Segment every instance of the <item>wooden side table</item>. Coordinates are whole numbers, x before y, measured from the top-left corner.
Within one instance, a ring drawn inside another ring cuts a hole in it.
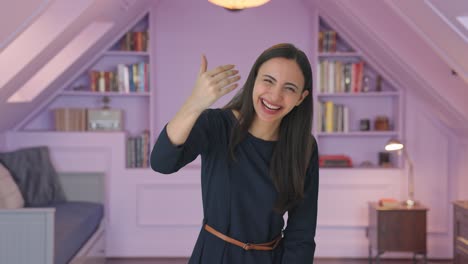
[[[384,252],[388,251],[409,252],[413,252],[413,263],[417,263],[418,256],[422,256],[423,263],[427,263],[427,247],[426,243],[427,231],[426,232],[427,224],[426,220],[428,209],[420,204],[410,207],[403,205],[396,207],[389,208],[380,206],[374,201],[369,204],[369,225],[367,229],[367,236],[369,240],[369,263],[373,263],[375,257],[376,263],[380,263],[380,257]],[[374,249],[378,252],[374,258],[373,252]]]

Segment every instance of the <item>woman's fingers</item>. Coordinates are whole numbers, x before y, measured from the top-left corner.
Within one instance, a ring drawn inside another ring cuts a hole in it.
[[[200,75],[206,72],[207,68],[207,63],[208,65],[206,57],[203,53],[202,55],[202,57],[201,64],[199,74]]]
[[[224,88],[229,85],[240,80],[240,76],[234,76],[236,77],[222,79],[222,80],[217,83],[217,87],[221,90],[225,90],[222,88]]]
[[[240,78],[238,70],[234,69],[235,65],[230,64],[219,66],[211,70],[207,71],[207,61],[206,56],[202,53],[199,75],[196,81],[194,89],[190,98],[193,100],[193,104],[200,107],[200,109],[206,109],[221,97],[234,89],[239,85],[236,83]]]
[[[226,65],[219,66],[214,69],[207,71],[200,76],[209,87],[215,91],[219,91],[232,83],[239,80],[241,76],[238,76],[239,71],[234,69],[235,65],[230,64]]]
[[[206,72],[206,75],[211,77],[228,70],[234,69],[235,65],[229,64],[227,65],[225,65],[219,66],[211,70]]]
[[[233,83],[235,84],[232,84],[221,90],[221,96],[223,96],[230,92],[236,88],[237,88],[239,84],[237,83]]]
[[[213,77],[212,76],[212,81],[216,83],[217,83],[225,79],[236,75],[240,71],[232,69],[231,69],[218,74]]]

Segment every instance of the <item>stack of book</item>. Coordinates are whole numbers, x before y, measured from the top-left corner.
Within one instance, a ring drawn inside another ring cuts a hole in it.
[[[393,198],[380,198],[378,202],[379,206],[386,208],[396,208],[400,207],[401,203],[401,202]]]
[[[320,93],[352,93],[367,92],[363,88],[364,61],[354,62],[345,62],[329,60],[321,60],[317,68],[318,72],[318,81]]]
[[[324,31],[320,31],[319,34],[319,52],[336,52],[337,36],[337,32],[332,30],[328,30]]]
[[[149,167],[149,152],[150,148],[149,143],[149,130],[145,130],[143,133],[137,136],[131,136],[127,138],[127,168],[145,168]]]
[[[127,64],[118,64],[115,72],[109,71],[101,71],[93,70],[89,72],[90,86],[90,91],[95,92],[122,92],[126,93],[133,92],[149,92],[149,63],[140,62],[138,63],[126,65]]]
[[[52,110],[54,115],[55,131],[87,131],[87,108],[57,108]]]
[[[148,36],[149,36],[147,31],[132,31],[128,32],[123,36],[119,42],[119,46],[120,50],[127,51],[147,51],[148,49]]]
[[[342,104],[337,104],[331,101],[320,102],[320,100],[318,110],[318,125],[319,131],[324,132],[330,133],[335,132],[349,132],[349,111],[348,107]]]

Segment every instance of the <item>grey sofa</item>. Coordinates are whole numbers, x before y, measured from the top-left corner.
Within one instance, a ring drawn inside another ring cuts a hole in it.
[[[0,209],[0,263],[28,264],[33,263],[39,264],[94,263],[104,263],[105,259],[104,227],[103,222],[104,209],[101,203],[82,201],[71,201],[67,200],[60,178],[51,162],[48,147],[41,146],[0,153],[0,161],[9,171],[19,188],[25,202],[25,207],[18,209]]]

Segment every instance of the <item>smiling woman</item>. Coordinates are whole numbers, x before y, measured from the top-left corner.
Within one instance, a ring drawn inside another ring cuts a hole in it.
[[[312,263],[314,259],[318,193],[318,153],[316,141],[311,134],[312,112],[312,75],[309,61],[304,53],[291,44],[278,44],[264,51],[255,62],[243,87],[233,99],[222,109],[207,109],[218,99],[236,88],[239,76],[233,65],[220,66],[210,70],[206,69],[207,62],[204,55],[199,75],[191,95],[176,115],[163,129],[151,153],[151,166],[155,171],[168,174],[175,172],[195,159],[198,155],[202,155],[202,191],[204,216],[203,225],[189,263],[194,264],[204,263],[289,264]],[[284,224],[283,216],[287,211],[288,217],[287,227],[283,230]]]
[[[259,69],[259,73],[255,81],[253,96],[254,108],[258,118],[258,122],[270,122],[274,127],[278,127],[283,117],[291,111],[295,107],[301,104],[308,94],[310,92],[303,89],[304,85],[304,78],[298,65],[294,60],[283,58],[273,58],[262,65]],[[274,131],[278,129],[270,129],[270,131]]]

